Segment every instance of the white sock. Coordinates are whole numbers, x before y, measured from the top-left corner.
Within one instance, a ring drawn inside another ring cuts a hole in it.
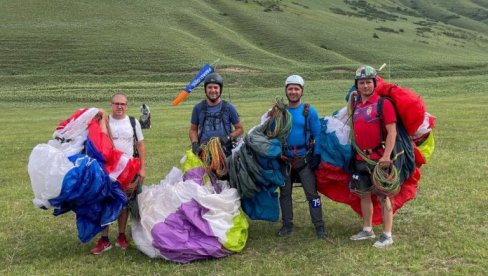
[[[392,237],[392,232],[384,232],[382,233],[388,237]]]
[[[363,226],[363,231],[371,232],[372,231],[372,227],[370,226]]]

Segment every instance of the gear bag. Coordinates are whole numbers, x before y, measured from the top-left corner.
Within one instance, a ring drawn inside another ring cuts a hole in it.
[[[142,129],[146,129],[151,128],[151,116],[149,106],[143,103],[140,109],[141,114],[139,118],[139,121]]]
[[[392,153],[390,157],[394,165],[398,171],[400,179],[400,183],[402,183],[411,176],[415,169],[415,157],[414,152],[413,143],[405,128],[402,123],[401,119],[398,115],[397,111],[397,120],[396,124],[397,132],[395,144]],[[381,124],[381,138],[383,146],[386,138],[385,132],[385,128],[383,118],[383,111],[382,109],[384,100],[390,100],[396,109],[395,103],[389,98],[385,97],[380,97],[378,104],[378,116],[380,120]]]

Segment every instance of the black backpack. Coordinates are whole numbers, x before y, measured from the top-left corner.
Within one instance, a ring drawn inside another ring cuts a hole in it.
[[[138,140],[136,132],[136,121],[135,117],[131,116],[129,116],[129,118],[133,131],[133,157],[139,157],[139,153],[137,149],[137,144]]]
[[[377,107],[378,116],[380,120],[381,124],[381,135],[382,145],[384,145],[386,137],[385,133],[385,129],[383,117],[383,101],[388,100],[393,104],[397,116],[397,120],[396,124],[397,132],[395,144],[391,156],[391,160],[393,160],[393,165],[398,169],[400,179],[400,183],[402,183],[411,176],[415,169],[415,157],[414,153],[413,142],[402,123],[400,117],[399,118],[394,102],[390,98],[386,97],[380,97]]]

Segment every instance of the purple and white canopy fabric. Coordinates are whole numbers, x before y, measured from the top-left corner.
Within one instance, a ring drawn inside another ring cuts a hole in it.
[[[223,257],[233,253],[242,251],[247,240],[249,224],[240,208],[240,200],[237,190],[229,187],[228,182],[216,180],[212,184],[203,167],[201,161],[189,150],[181,161],[183,170],[174,167],[167,176],[159,184],[150,186],[143,186],[143,191],[138,196],[140,221],[132,220],[132,236],[139,249],[151,258],[161,258],[180,263],[186,263],[196,260]]]

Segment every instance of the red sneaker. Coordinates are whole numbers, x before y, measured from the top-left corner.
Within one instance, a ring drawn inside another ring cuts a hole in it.
[[[119,234],[115,245],[120,248],[123,249],[127,249],[129,245],[125,234]]]
[[[91,248],[91,253],[95,255],[101,254],[103,252],[111,249],[112,247],[110,241],[103,241],[102,238],[100,238],[97,243],[96,248],[95,246],[92,250]]]

